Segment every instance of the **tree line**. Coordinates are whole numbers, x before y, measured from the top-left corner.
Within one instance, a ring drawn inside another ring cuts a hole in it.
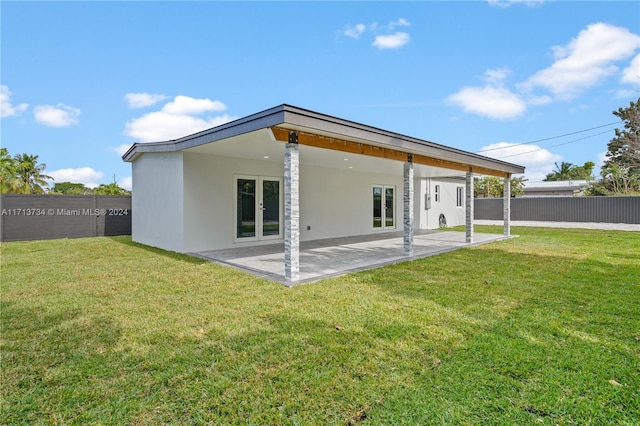
[[[32,155],[25,153],[11,156],[6,148],[0,148],[0,191],[4,194],[64,194],[87,195],[93,194],[98,195],[126,195],[131,193],[114,182],[107,184],[101,184],[95,188],[89,188],[80,183],[65,182],[55,183],[53,187],[49,187],[49,181],[55,180],[50,176],[45,174],[46,164],[38,162],[38,155]]]

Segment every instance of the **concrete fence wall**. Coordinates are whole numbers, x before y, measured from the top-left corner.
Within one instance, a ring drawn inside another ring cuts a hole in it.
[[[511,198],[511,219],[516,221],[590,222],[601,223],[617,223],[640,224],[640,197],[563,197]],[[503,199],[484,199],[478,198],[474,200],[475,219],[482,220],[503,220]]]
[[[0,200],[0,241],[14,241],[124,235],[131,235],[131,196],[65,195],[28,195],[2,194]]]

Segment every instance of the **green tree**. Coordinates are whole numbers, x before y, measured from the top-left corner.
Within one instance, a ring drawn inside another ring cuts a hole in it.
[[[572,180],[593,180],[593,170],[595,166],[595,163],[591,161],[586,161],[583,166],[576,166],[572,171]]]
[[[562,161],[559,166],[558,163],[553,163],[555,164],[555,168],[551,173],[546,175],[544,181],[562,181],[571,179],[571,173],[572,169],[576,167],[574,164],[567,162]]]
[[[588,191],[588,195],[627,195],[640,193],[640,97],[636,102],[631,101],[629,107],[619,109],[612,113],[624,122],[624,129],[615,129],[615,136],[608,144],[607,158],[601,170],[601,179],[591,185]]]
[[[57,183],[53,186],[52,193],[61,194],[86,195],[92,194],[92,189],[87,187],[83,184],[79,183],[65,182]]]
[[[8,152],[7,148],[0,148],[0,193],[10,193],[10,186],[11,182],[15,179],[16,175],[16,165],[15,160]]]
[[[107,184],[101,184],[93,190],[93,193],[99,195],[126,195],[131,193],[120,186],[115,182]]]
[[[595,163],[587,160],[582,167],[568,162],[561,162],[561,164],[555,163],[555,169],[549,175],[548,173],[543,181],[554,181],[577,180],[590,180],[593,178],[592,174]]]
[[[474,179],[474,198],[502,198],[504,194],[504,184],[502,178],[491,176],[487,176]],[[524,182],[527,180],[522,177],[513,177],[510,179],[511,187],[511,196],[519,195],[524,193]]]
[[[42,163],[38,164],[38,155],[31,155],[25,153],[14,155],[15,167],[15,175],[8,184],[9,188],[8,192],[20,194],[41,194],[45,192],[45,189],[48,185],[47,180],[53,180],[53,178],[45,174],[46,164]]]

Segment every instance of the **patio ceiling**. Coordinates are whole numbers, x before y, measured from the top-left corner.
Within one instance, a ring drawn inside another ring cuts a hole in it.
[[[197,146],[183,151],[187,152],[232,157],[283,164],[284,160],[284,143],[273,140],[273,135],[269,129],[261,129],[253,132],[247,133],[211,143]],[[349,170],[354,172],[383,173],[401,175],[403,170],[402,161],[393,161],[383,158],[329,149],[326,149],[300,144],[300,162],[302,166],[307,165],[336,169]],[[464,172],[456,170],[435,167],[416,163],[414,167],[414,173],[416,177],[464,177]]]

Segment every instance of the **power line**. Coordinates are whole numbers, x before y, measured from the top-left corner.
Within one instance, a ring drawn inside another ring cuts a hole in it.
[[[507,146],[485,149],[477,151],[479,153],[497,150],[502,149],[506,149],[511,147],[536,143],[560,138],[586,132],[605,127],[621,123],[624,122],[621,120],[616,122],[615,122],[598,126],[583,130],[573,132],[561,135],[550,137],[545,138],[532,141],[519,143],[515,144],[511,144]],[[554,146],[559,146],[558,144]],[[600,133],[599,135],[604,133]]]
[[[599,133],[566,142],[558,144],[540,148],[520,153],[512,154],[494,158],[501,159],[511,157],[528,154],[546,149],[560,146],[569,144],[604,134],[609,133],[609,131],[605,131]],[[518,145],[513,145],[504,148],[507,148]],[[599,127],[604,127],[603,125]],[[580,132],[575,132],[578,133]],[[518,144],[521,145],[523,144]]]

